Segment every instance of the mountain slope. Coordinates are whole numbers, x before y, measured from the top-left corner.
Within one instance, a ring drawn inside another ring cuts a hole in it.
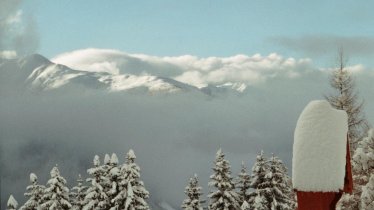
[[[76,70],[63,65],[54,63],[39,54],[34,54],[18,59],[0,59],[0,83],[1,92],[23,91],[27,90],[36,91],[46,91],[72,89],[77,91],[94,90],[100,90],[110,92],[133,91],[147,93],[163,93],[190,92],[207,95],[216,95],[229,92],[235,92],[239,93],[244,91],[246,87],[244,84],[237,84],[233,83],[216,86],[208,86],[204,88],[200,88],[165,77],[141,74],[140,75],[108,72],[102,71],[88,71]]]
[[[199,89],[193,86],[176,81],[172,79],[148,75],[115,74],[111,74],[106,72],[96,72],[75,70],[63,65],[53,63],[41,55],[36,54],[18,59],[0,59],[0,80],[2,88],[13,89],[25,89],[43,91],[65,88],[70,88],[74,87],[105,90],[109,92],[114,92],[132,90],[141,90],[149,92],[167,92],[190,91],[200,91]]]

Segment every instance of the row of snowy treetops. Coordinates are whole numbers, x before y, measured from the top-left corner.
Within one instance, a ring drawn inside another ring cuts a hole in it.
[[[51,177],[45,186],[39,184],[36,174],[30,173],[30,185],[26,187],[25,196],[29,199],[18,209],[23,210],[45,210],[79,209],[86,210],[97,209],[120,210],[145,210],[150,208],[147,202],[149,194],[140,178],[140,168],[135,162],[136,157],[132,149],[126,155],[126,162],[120,165],[116,154],[105,155],[102,165],[99,156],[94,156],[93,167],[87,170],[89,177],[85,180],[89,183],[87,187],[80,175],[75,186],[69,190],[66,180],[61,176],[57,166],[53,167],[50,173]],[[243,161],[241,170],[237,177],[231,176],[230,164],[220,148],[216,154],[213,170],[209,184],[212,192],[208,195],[209,203],[205,205],[205,201],[202,197],[202,188],[199,184],[198,178],[196,174],[191,178],[185,190],[186,198],[182,203],[181,208],[188,210],[196,210],[209,209],[213,210],[224,209],[233,210],[242,209],[246,210],[253,209],[279,209],[290,210],[296,208],[295,196],[292,189],[291,179],[287,174],[287,170],[282,161],[274,155],[267,160],[262,151],[257,157],[252,170],[252,175],[248,174],[246,166]],[[11,194],[7,204],[8,210],[14,210],[18,208],[18,203]]]

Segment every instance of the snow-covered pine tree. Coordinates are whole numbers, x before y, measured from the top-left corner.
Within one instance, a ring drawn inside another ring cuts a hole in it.
[[[365,172],[365,174],[369,174],[374,168],[374,130],[370,129],[367,134],[367,137],[363,138],[358,145],[358,147],[355,152],[353,158],[353,169],[356,171],[361,172]]]
[[[30,181],[31,185],[27,186],[26,189],[26,193],[24,193],[25,196],[29,198],[25,203],[24,205],[20,207],[20,210],[37,210],[39,207],[41,203],[41,199],[42,199],[45,187],[43,185],[39,185],[37,180],[38,180],[37,176],[33,173],[31,173],[30,176]]]
[[[248,191],[250,188],[250,176],[247,172],[247,169],[245,165],[244,161],[242,161],[241,170],[239,174],[237,179],[236,186],[239,190],[238,193],[240,200],[240,205],[241,205],[245,202],[243,201],[248,201],[249,197],[249,195]]]
[[[269,172],[265,176],[265,180],[264,186],[266,186],[265,191],[266,197],[270,206],[272,210],[294,210],[294,203],[292,191],[292,186],[289,185],[289,181],[290,179],[287,174],[287,170],[282,161],[276,156],[272,155],[269,161]],[[261,186],[258,187],[261,188]]]
[[[84,204],[83,202],[86,195],[87,186],[83,185],[83,180],[80,174],[79,175],[77,181],[77,185],[72,188],[70,192],[70,202],[72,205],[72,210],[80,210],[83,208]]]
[[[241,208],[239,195],[235,191],[235,186],[233,182],[233,178],[231,177],[230,164],[226,159],[221,149],[219,149],[216,154],[215,165],[213,168],[214,174],[210,176],[211,181],[209,183],[209,187],[214,187],[218,190],[212,192],[207,196],[210,198],[209,209],[212,210],[236,210]]]
[[[108,196],[110,201],[118,194],[119,190],[118,177],[119,179],[120,174],[120,170],[118,166],[118,158],[116,154],[114,152],[111,156],[109,163],[107,165],[106,172],[106,176],[108,180],[107,192],[106,190],[106,192]],[[113,206],[112,203],[111,206]]]
[[[134,152],[131,148],[126,156],[126,163],[121,167],[120,176],[118,177],[119,191],[115,198],[113,198],[111,202],[115,205],[111,208],[114,210],[120,209],[127,210],[146,210],[150,209],[146,201],[149,197],[149,192],[145,189],[144,184],[140,179],[140,168],[135,162],[136,157]]]
[[[348,116],[348,134],[350,141],[350,145],[353,150],[356,148],[358,142],[365,134],[368,129],[368,123],[363,113],[363,102],[358,100],[358,95],[355,89],[354,79],[350,73],[346,68],[347,59],[345,55],[343,50],[340,50],[338,54],[337,63],[338,67],[332,74],[330,81],[330,86],[334,89],[336,93],[324,97],[330,102],[330,103],[334,108],[346,111]]]
[[[361,209],[366,210],[370,210],[374,209],[374,174],[371,174],[371,176],[368,183],[363,187],[361,197]]]
[[[102,170],[102,176],[103,180],[101,180],[101,184],[105,193],[108,195],[108,199],[110,199],[110,192],[112,188],[111,182],[110,180],[110,176],[109,172],[111,168],[112,168],[110,163],[111,159],[111,157],[109,154],[105,154],[104,156],[103,165],[100,166]]]
[[[256,206],[257,209],[261,209],[261,205],[265,208],[269,207],[269,204],[265,198],[265,195],[263,194],[264,190],[263,189],[267,186],[264,186],[265,180],[266,182],[266,177],[265,177],[268,172],[269,168],[267,159],[264,156],[264,154],[262,150],[261,153],[256,157],[256,161],[253,167],[252,166],[252,171],[250,185],[254,192],[250,193],[249,196],[248,202],[252,207]]]
[[[104,190],[103,184],[107,183],[107,179],[105,176],[103,167],[101,167],[100,163],[100,159],[98,155],[95,155],[93,162],[94,163],[94,167],[87,170],[87,173],[92,177],[86,180],[92,184],[88,188],[83,203],[84,204],[83,209],[84,210],[105,209],[109,207],[110,206],[110,202],[107,195]]]
[[[10,196],[7,203],[7,210],[16,210],[18,206],[18,203],[13,196],[14,195],[10,195]]]
[[[204,202],[200,200],[200,196],[204,193],[201,192],[203,187],[199,186],[198,179],[197,175],[195,173],[194,177],[190,178],[189,183],[186,187],[185,189],[185,193],[187,196],[187,197],[183,202],[181,206],[182,209],[189,210],[203,210],[202,203]]]
[[[69,201],[69,190],[66,186],[66,180],[61,176],[57,166],[53,167],[53,168],[50,173],[51,177],[47,183],[47,187],[45,188],[41,206],[42,209],[55,210],[65,210],[71,209],[72,206]]]
[[[250,210],[251,209],[250,206],[247,201],[244,201],[241,206],[241,210]]]
[[[255,210],[270,210],[269,205],[269,204],[268,200],[266,196],[263,192],[265,191],[260,189],[257,189],[256,192],[255,196],[252,202],[252,209]]]
[[[336,209],[347,210],[355,210],[360,208],[362,188],[368,183],[370,174],[374,174],[374,129],[369,129],[367,137],[363,138],[358,144],[357,148],[354,153],[352,160],[352,166],[354,174],[353,173],[354,184],[353,195],[348,194],[344,194],[338,204]]]
[[[110,162],[111,158],[109,154],[105,154],[104,157],[103,166],[108,165],[110,165]]]

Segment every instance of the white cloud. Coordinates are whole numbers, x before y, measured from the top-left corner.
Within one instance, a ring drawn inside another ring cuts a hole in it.
[[[369,74],[373,72],[372,71],[368,69],[368,68],[361,64],[354,64],[356,65],[346,66],[345,69],[353,74],[358,75],[356,74],[360,74],[364,72],[365,72]],[[321,71],[327,71],[327,72],[336,70],[338,68],[320,68]]]
[[[0,58],[9,59],[13,59],[13,58],[17,57],[17,55],[16,51],[0,51]]]
[[[22,10],[18,10],[17,12],[8,16],[5,21],[7,25],[8,24],[10,25],[12,24],[16,24],[21,22],[22,20],[23,11]]]
[[[20,8],[24,0],[0,0],[0,51],[9,50],[16,51],[18,55],[24,55],[34,53],[38,47],[39,41],[39,37],[37,31],[36,22],[33,17],[33,15],[28,13],[25,18],[25,16]]]
[[[298,76],[303,72],[313,68],[310,59],[305,59],[285,58],[275,53],[264,56],[257,54],[250,56],[241,54],[228,57],[212,57],[200,58],[195,56],[189,55],[162,57],[153,56],[142,54],[130,54],[116,50],[100,49],[85,49],[66,53],[57,56],[51,61],[69,66],[75,69],[90,71],[108,72],[114,74],[147,74],[159,76],[170,77],[175,79],[192,85],[201,86],[209,84],[221,84],[229,82],[241,82],[254,85],[265,81],[269,78],[280,77],[294,78]]]

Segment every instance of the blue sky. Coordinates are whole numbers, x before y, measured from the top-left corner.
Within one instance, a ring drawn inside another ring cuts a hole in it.
[[[88,47],[117,49],[132,53],[142,53],[163,56],[190,54],[204,57],[209,56],[228,56],[238,54],[253,54],[257,53],[266,54],[276,52],[284,56],[301,57],[311,57],[320,61],[327,57],[332,56],[341,42],[348,43],[349,53],[355,62],[371,63],[369,57],[374,55],[374,37],[374,16],[371,10],[374,6],[372,1],[344,1],[295,1],[235,0],[159,0],[155,1],[137,0],[121,0],[111,1],[91,0],[53,0],[45,1],[26,1],[22,7],[24,13],[31,13],[35,17],[40,37],[40,43],[39,52],[49,58],[64,52]],[[337,43],[326,48],[326,43],[333,43]]]

